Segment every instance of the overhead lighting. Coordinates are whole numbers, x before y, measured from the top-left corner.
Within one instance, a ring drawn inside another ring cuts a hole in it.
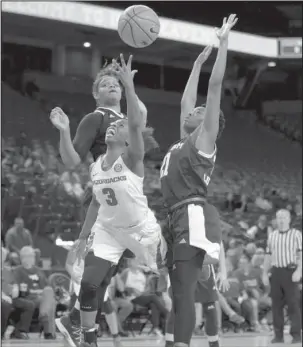
[[[268,62],[268,67],[276,67],[276,62],[272,61],[270,62]]]
[[[84,42],[83,45],[85,48],[90,48],[91,47],[91,43],[87,41],[88,42]]]

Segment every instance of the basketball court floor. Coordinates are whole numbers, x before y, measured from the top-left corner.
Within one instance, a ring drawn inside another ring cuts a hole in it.
[[[272,334],[250,334],[252,335],[246,334],[225,334],[221,339],[221,347],[266,347],[271,346],[270,341],[272,338]],[[38,336],[37,334],[30,334],[31,339],[27,341],[13,340],[6,340],[2,341],[2,346],[5,347],[67,347],[67,345],[60,335],[58,336],[56,341],[46,341]],[[133,338],[127,338],[123,339],[123,346],[128,347],[163,347],[165,342],[146,336],[140,336]],[[196,337],[192,339],[191,347],[208,347],[207,341],[204,337],[200,338]],[[114,347],[110,338],[98,339],[98,347]],[[291,337],[286,336],[284,344],[275,344],[274,347],[283,347],[290,346]],[[301,344],[296,345],[300,346]]]

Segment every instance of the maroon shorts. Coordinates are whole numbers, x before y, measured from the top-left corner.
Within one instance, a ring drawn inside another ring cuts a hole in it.
[[[214,302],[218,300],[217,288],[216,286],[214,270],[212,265],[204,265],[201,271],[201,276],[199,279],[197,286],[195,297],[195,301],[202,304],[205,304]]]
[[[172,266],[173,262],[176,260],[187,260],[191,258],[203,249],[190,245],[190,236],[194,228],[196,233],[197,231],[207,239],[213,243],[217,243],[220,245],[222,237],[220,218],[218,211],[214,206],[207,203],[203,204],[196,204],[185,205],[172,212],[168,218],[166,223],[163,228],[163,235],[168,245],[167,262],[168,267]]]

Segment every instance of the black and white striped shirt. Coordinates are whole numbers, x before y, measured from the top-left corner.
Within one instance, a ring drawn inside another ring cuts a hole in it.
[[[297,264],[297,257],[299,252],[302,251],[302,234],[299,230],[292,228],[285,232],[282,232],[278,230],[274,230],[269,236],[267,242],[267,248],[266,252],[271,255],[271,265],[275,267],[281,268],[286,267],[293,264]]]

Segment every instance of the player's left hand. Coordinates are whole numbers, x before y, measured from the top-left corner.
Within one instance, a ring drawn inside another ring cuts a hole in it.
[[[297,270],[294,271],[292,275],[292,281],[295,282],[299,282],[302,276],[302,275],[301,271],[297,269]]]
[[[210,55],[212,51],[213,47],[212,45],[208,45],[208,46],[204,48],[204,49],[197,58],[196,61],[196,63],[201,64],[201,65],[205,63]]]
[[[218,287],[219,291],[220,291],[224,292],[229,290],[230,286],[229,280],[227,278],[226,274],[220,273],[218,273],[217,278]]]
[[[125,62],[123,54],[120,54],[120,58],[121,64],[120,66],[114,58],[112,62],[112,63],[114,67],[116,70],[116,74],[125,88],[132,87],[133,87],[133,81],[134,77],[137,72],[137,70],[131,70],[132,59],[133,57],[134,56],[130,55],[127,63]]]
[[[224,41],[224,40],[228,39],[228,38],[230,31],[235,25],[237,23],[238,19],[236,16],[236,14],[231,14],[228,18],[227,20],[226,16],[223,20],[223,23],[221,29],[215,28],[215,32],[217,36],[220,41]]]

